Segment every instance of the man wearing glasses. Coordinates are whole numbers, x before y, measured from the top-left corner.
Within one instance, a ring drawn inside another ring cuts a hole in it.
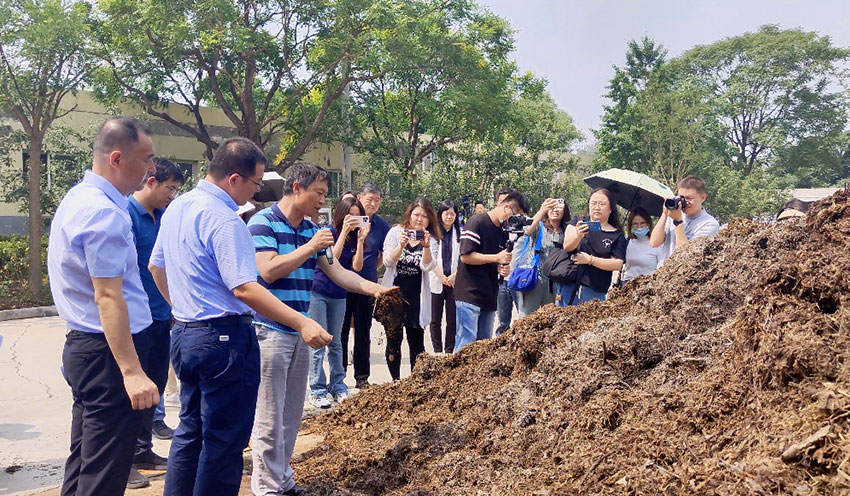
[[[221,144],[210,163],[207,176],[190,191],[173,202],[163,215],[161,229],[154,246],[149,267],[159,290],[172,306],[175,322],[172,332],[172,362],[180,382],[181,421],[173,434],[163,495],[234,496],[238,494],[243,472],[243,450],[248,444],[253,423],[260,379],[260,357],[258,339],[252,324],[254,311],[294,329],[309,346],[326,346],[332,338],[319,324],[289,307],[258,283],[253,241],[247,227],[236,214],[237,206],[246,203],[257,191],[267,160],[262,150],[246,138],[232,138]]]
[[[528,211],[529,205],[523,194],[512,192],[505,195],[496,207],[485,213],[475,215],[469,219],[460,235],[460,262],[458,266],[455,288],[457,330],[455,352],[474,341],[488,338],[492,335],[494,319],[497,307],[498,277],[508,275],[511,252],[506,249],[508,234],[502,229],[502,225],[511,215],[522,214]]]
[[[154,161],[155,173],[146,179],[142,189],[129,196],[128,211],[130,216],[137,254],[140,277],[147,296],[153,322],[146,330],[150,346],[147,362],[142,364],[143,370],[156,385],[161,396],[157,408],[144,410],[142,414],[142,429],[137,440],[132,469],[127,484],[128,488],[146,487],[150,481],[136,469],[162,470],[166,468],[167,459],[153,453],[152,436],[162,439],[171,439],[173,432],[164,422],[165,417],[163,395],[168,376],[170,356],[170,332],[172,321],[171,308],[158,290],[148,267],[150,257],[159,229],[161,217],[166,207],[176,196],[178,189],[184,182],[183,172],[170,160],[157,157]]]

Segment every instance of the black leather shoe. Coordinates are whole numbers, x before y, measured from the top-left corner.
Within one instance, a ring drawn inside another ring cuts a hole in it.
[[[155,420],[152,424],[152,435],[158,439],[165,440],[172,439],[174,432],[163,420]]]
[[[131,469],[128,480],[126,486],[129,489],[137,489],[146,487],[150,485],[149,479],[145,476],[140,473],[136,469],[131,467]]]
[[[367,379],[356,379],[356,383],[355,387],[358,389],[362,389],[366,388],[370,385],[369,384]]]
[[[286,491],[281,494],[284,496],[296,496],[308,493],[307,492],[307,488],[301,486],[296,483],[293,487]]]
[[[167,458],[157,455],[151,450],[150,450],[143,453],[135,455],[133,461],[133,467],[137,469],[152,470],[166,470],[167,466]]]

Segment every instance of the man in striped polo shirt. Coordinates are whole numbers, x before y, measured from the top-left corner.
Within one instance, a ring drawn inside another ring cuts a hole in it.
[[[328,173],[322,167],[302,162],[292,165],[285,181],[282,200],[252,216],[247,226],[253,237],[260,283],[287,305],[307,316],[315,267],[319,267],[335,283],[348,291],[375,296],[392,289],[366,280],[337,264],[329,264],[324,250],[334,244],[334,238],[330,230],[320,229],[308,219],[318,214],[329,188]],[[255,320],[261,360],[261,376],[252,441],[253,470],[252,489],[255,495],[301,494],[305,489],[295,483],[290,462],[303,411],[310,357],[309,348],[294,329],[257,313]]]

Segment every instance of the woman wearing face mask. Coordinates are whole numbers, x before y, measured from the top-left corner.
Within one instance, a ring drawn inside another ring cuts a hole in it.
[[[453,353],[456,334],[456,309],[454,295],[454,284],[459,258],[459,252],[460,224],[458,220],[456,205],[450,201],[445,201],[437,208],[437,217],[440,222],[441,239],[437,243],[437,259],[433,269],[430,273],[431,309],[430,333],[433,349],[436,353]],[[442,337],[442,317],[444,307],[446,314],[446,323],[445,342]]]
[[[572,258],[579,267],[580,279],[573,284],[558,284],[559,306],[568,306],[575,288],[575,297],[572,304],[576,305],[593,299],[604,300],[611,283],[613,271],[621,270],[625,259],[627,245],[627,241],[622,231],[613,196],[607,189],[597,189],[592,192],[588,201],[588,212],[590,221],[600,222],[601,230],[590,231],[587,222],[575,219],[567,226],[563,249],[567,251],[579,250]]]
[[[437,243],[441,238],[436,214],[430,202],[424,198],[418,198],[407,207],[399,224],[391,228],[387,234],[383,247],[383,260],[386,270],[381,284],[389,284],[400,288],[404,301],[403,312],[406,317],[402,327],[406,328],[412,370],[418,355],[424,351],[424,328],[430,321],[431,300],[430,279],[426,273],[432,270],[440,256],[436,251]],[[386,358],[391,377],[396,381],[400,377],[402,329],[387,329]],[[411,239],[415,236],[423,239]]]
[[[519,267],[526,267],[531,265],[538,237],[542,235],[540,255],[538,266],[538,282],[532,290],[526,291],[518,291],[518,312],[520,318],[532,313],[542,306],[555,302],[554,287],[550,287],[550,281],[539,269],[553,250],[562,248],[565,232],[570,216],[568,205],[561,200],[549,198],[544,201],[526,232],[515,244],[512,259],[512,268]],[[524,257],[520,257],[527,242]]]
[[[631,211],[628,220],[628,234],[629,242],[627,247],[625,264],[623,270],[622,281],[625,282],[635,277],[643,275],[651,275],[656,269],[661,255],[660,248],[651,247],[649,241],[649,234],[653,227],[652,218],[644,208],[638,207]]]

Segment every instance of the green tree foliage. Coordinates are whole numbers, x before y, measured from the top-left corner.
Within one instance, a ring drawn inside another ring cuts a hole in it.
[[[29,226],[29,284],[34,293],[40,291],[42,280],[41,248],[42,228],[41,187],[42,175],[41,158],[46,134],[56,120],[71,112],[75,107],[66,98],[78,89],[93,67],[89,54],[90,29],[89,18],[90,6],[84,2],[64,2],[60,0],[1,0],[0,9],[0,109],[10,113],[20,124],[26,137],[26,148],[29,153],[27,187],[27,207]]]
[[[526,194],[533,205],[539,205],[546,197],[563,197],[571,200],[583,196],[586,190],[575,173],[576,164],[569,156],[570,149],[583,137],[568,114],[559,108],[545,89],[547,82],[527,74],[516,79],[511,86],[514,94],[505,110],[504,124],[481,135],[475,135],[439,152],[431,169],[410,176],[404,196],[406,202],[414,196],[423,195],[437,201],[448,199],[458,201],[465,195],[492,205],[494,192],[502,187],[512,187]]]
[[[748,174],[758,167],[771,167],[781,161],[781,170],[794,174],[797,167],[809,167],[801,161],[817,159],[818,151],[833,147],[847,123],[847,93],[835,85],[844,83],[839,66],[850,54],[847,49],[834,47],[829,37],[798,29],[780,30],[777,26],[767,25],[754,32],[728,38],[708,45],[695,47],[682,55],[678,62],[682,75],[700,83],[706,92],[706,102],[724,129],[726,138],[734,148],[734,158],[740,170]],[[830,164],[819,164],[837,166],[837,160],[830,160]]]
[[[723,220],[735,215],[751,217],[773,212],[787,188],[830,185],[847,176],[846,133],[848,93],[844,90],[844,76],[839,67],[849,54],[845,49],[833,47],[829,38],[798,30],[781,30],[774,26],[764,26],[754,33],[747,33],[695,48],[674,59],[648,65],[639,62],[664,51],[647,40],[629,43],[626,68],[616,68],[609,89],[613,105],[607,106],[602,128],[596,132],[601,152],[596,167],[623,167],[647,173],[672,185],[688,174],[701,175],[709,185],[708,208]]]
[[[276,161],[281,170],[300,157],[315,140],[327,137],[335,116],[341,115],[339,99],[349,84],[377,79],[397,70],[434,70],[438,65],[428,41],[430,33],[429,17],[466,8],[467,1],[405,0],[249,0],[102,0],[104,19],[98,31],[101,35],[100,56],[109,64],[99,79],[98,96],[105,101],[133,100],[148,112],[193,135],[206,146],[209,158],[226,133],[200,108],[208,104],[220,108],[240,136],[247,137],[271,153],[280,151]]]
[[[600,129],[593,131],[598,142],[599,158],[596,162],[596,169],[616,167],[645,172],[649,170],[648,147],[647,124],[638,100],[641,94],[653,84],[666,87],[667,78],[661,75],[660,70],[666,60],[667,50],[647,36],[639,40],[633,40],[628,43],[626,55],[626,63],[624,67],[613,66],[614,75],[609,84],[606,96],[613,103],[603,106],[604,112]]]
[[[514,45],[510,24],[494,15],[480,10],[474,4],[465,2],[452,9],[432,10],[406,28],[421,30],[422,45],[412,46],[413,52],[405,56],[417,60],[416,67],[433,66],[428,71],[416,69],[392,72],[374,80],[353,84],[352,91],[357,118],[363,130],[356,149],[379,157],[408,181],[417,166],[430,155],[452,144],[485,134],[506,124],[506,110],[511,104],[511,84],[515,66],[507,58]]]

